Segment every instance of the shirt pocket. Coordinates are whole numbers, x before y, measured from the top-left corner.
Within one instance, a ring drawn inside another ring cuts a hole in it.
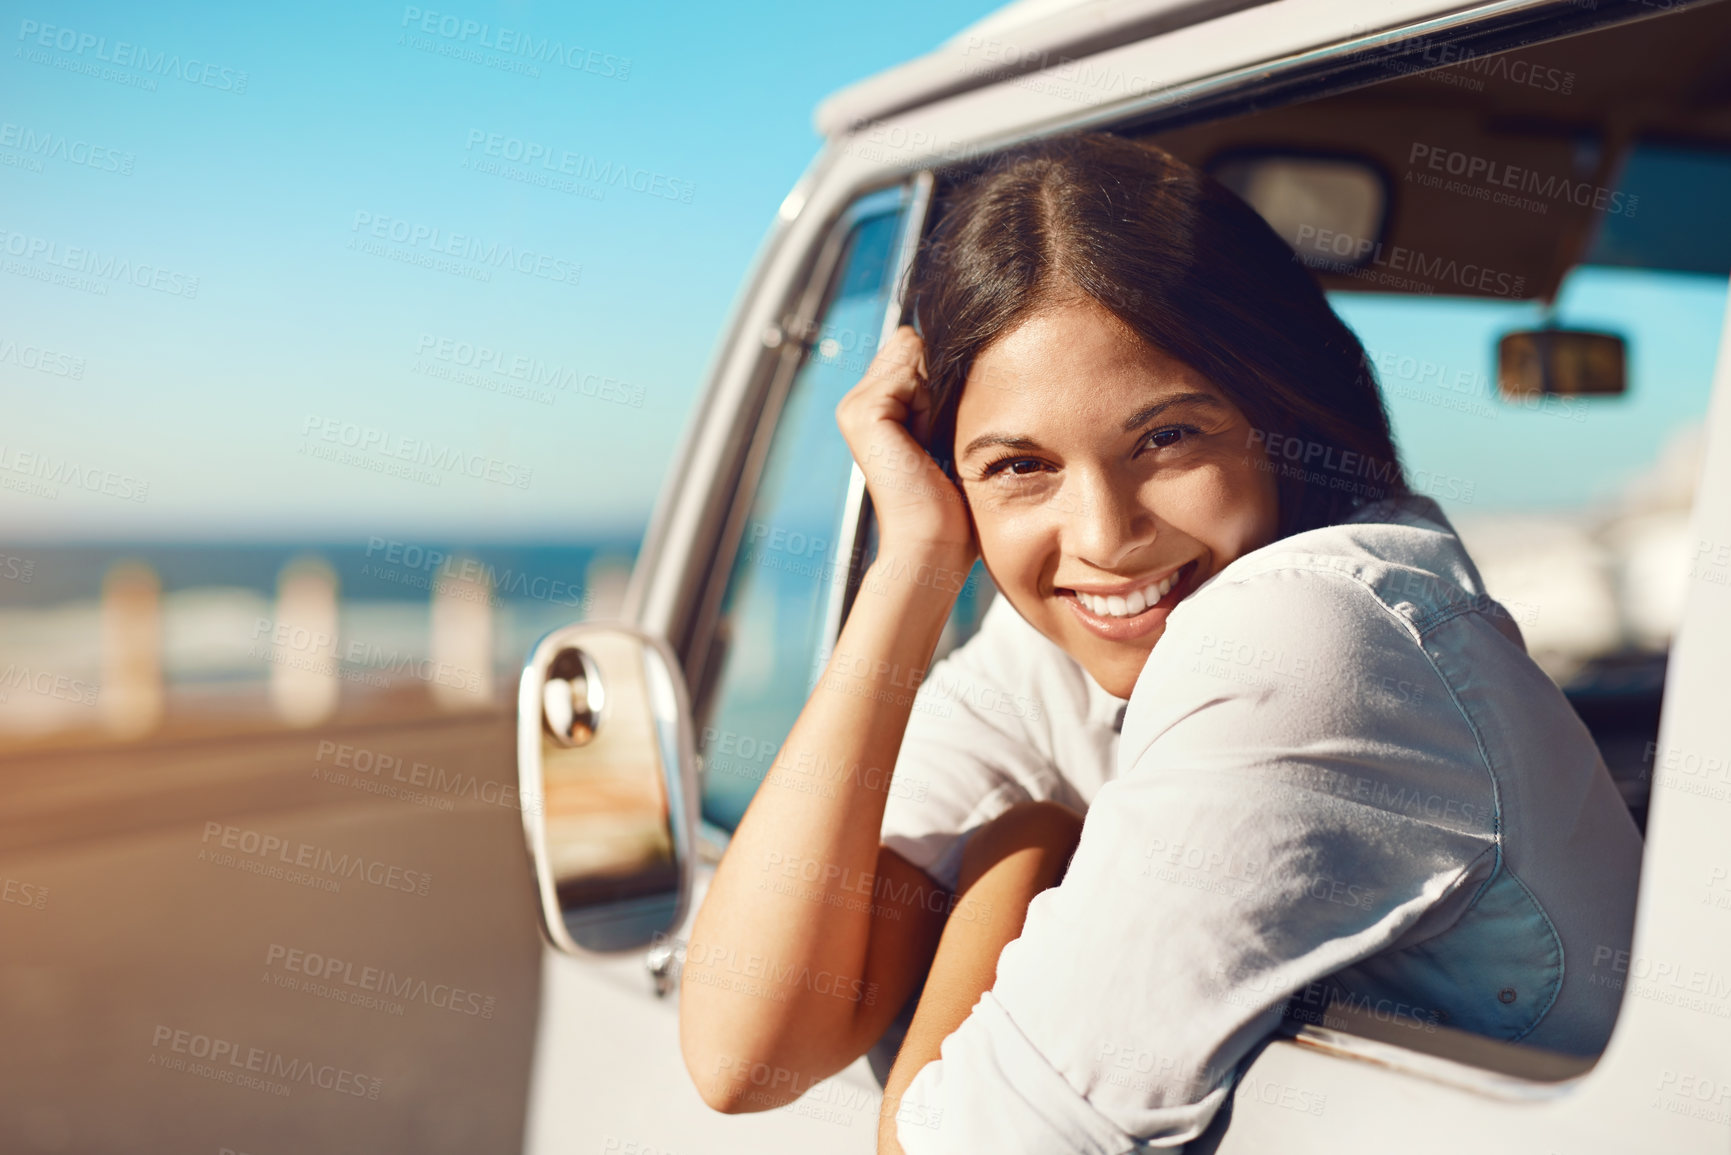
[[[1537,1027],[1560,994],[1564,969],[1563,945],[1548,915],[1529,889],[1510,871],[1500,868],[1472,906],[1447,930],[1419,944],[1371,957],[1335,978],[1345,992],[1396,992],[1410,1004],[1430,1010],[1439,1024],[1509,1042],[1519,1041]]]

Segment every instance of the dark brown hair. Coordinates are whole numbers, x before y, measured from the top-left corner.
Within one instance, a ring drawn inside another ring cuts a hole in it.
[[[1360,341],[1332,310],[1314,276],[1256,211],[1214,179],[1158,148],[1105,134],[1085,134],[1038,142],[1000,155],[949,194],[911,276],[915,324],[924,341],[934,413],[926,448],[953,474],[955,418],[961,392],[976,357],[1032,312],[1078,290],[1099,303],[1153,346],[1202,373],[1240,409],[1253,429],[1247,449],[1264,450],[1278,480],[1280,536],[1343,521],[1364,504],[1409,493],[1383,405]]]

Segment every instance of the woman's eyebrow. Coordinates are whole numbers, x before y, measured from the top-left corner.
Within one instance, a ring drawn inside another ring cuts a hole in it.
[[[961,456],[966,457],[983,448],[994,445],[999,445],[1029,451],[1038,451],[1043,448],[1037,440],[1024,436],[1016,436],[999,433],[987,433],[974,438],[963,450]]]
[[[1170,396],[1142,408],[1130,416],[1122,425],[1122,432],[1133,432],[1171,407],[1189,404],[1198,404],[1220,409],[1224,408],[1223,402],[1212,394],[1200,392],[1187,392]],[[985,433],[971,440],[961,452],[961,457],[967,457],[980,449],[995,445],[1028,451],[1040,451],[1044,447],[1035,439],[1027,436],[1001,433]]]
[[[1200,404],[1219,409],[1225,408],[1220,399],[1211,394],[1202,392],[1187,392],[1173,395],[1140,409],[1130,416],[1122,425],[1122,431],[1126,433],[1133,432],[1171,407],[1186,404]]]

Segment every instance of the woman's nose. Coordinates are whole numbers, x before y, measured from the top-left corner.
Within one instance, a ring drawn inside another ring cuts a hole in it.
[[[1072,475],[1074,480],[1059,493],[1060,515],[1064,520],[1066,552],[1101,570],[1115,571],[1132,556],[1153,543],[1157,532],[1156,519],[1142,504],[1134,488],[1115,483],[1112,478],[1101,475]]]

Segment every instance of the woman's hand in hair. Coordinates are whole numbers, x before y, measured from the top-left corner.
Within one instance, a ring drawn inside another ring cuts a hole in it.
[[[962,493],[923,446],[933,415],[926,383],[923,342],[911,326],[903,326],[879,350],[860,382],[843,397],[836,410],[837,423],[864,476],[879,528],[880,554],[921,555],[939,553],[965,571],[979,555],[971,519]]]

